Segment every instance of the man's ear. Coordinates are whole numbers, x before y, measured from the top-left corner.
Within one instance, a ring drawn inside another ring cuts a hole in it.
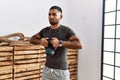
[[[63,17],[63,15],[61,15],[61,20]]]

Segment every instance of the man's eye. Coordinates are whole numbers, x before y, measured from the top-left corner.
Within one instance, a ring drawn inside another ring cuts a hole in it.
[[[48,15],[51,16],[50,12]]]
[[[50,14],[50,13],[47,15],[52,16],[56,16],[56,14],[54,13]]]
[[[54,13],[51,15],[56,16],[56,14]]]

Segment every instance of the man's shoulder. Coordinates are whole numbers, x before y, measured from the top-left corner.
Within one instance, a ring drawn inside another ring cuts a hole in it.
[[[62,29],[71,30],[71,28],[67,26],[63,25],[61,25],[61,27]]]
[[[44,27],[46,28],[42,28],[45,29],[49,29],[51,27],[49,26]]]
[[[46,26],[48,27],[45,27],[41,30],[46,30],[50,29],[50,26]]]
[[[70,28],[68,26],[62,25],[61,24],[61,28]]]
[[[51,28],[48,26],[46,27],[45,27],[39,31],[42,32],[40,33],[46,32]]]

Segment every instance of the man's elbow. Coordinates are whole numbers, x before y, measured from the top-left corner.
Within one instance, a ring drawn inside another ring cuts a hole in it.
[[[79,45],[78,48],[81,49],[82,49],[82,45]]]
[[[32,38],[28,41],[32,44],[35,44],[35,42],[33,38]]]
[[[32,45],[34,43],[31,38],[29,41]]]
[[[76,49],[82,49],[82,45],[78,44],[75,44],[77,45],[73,47]]]

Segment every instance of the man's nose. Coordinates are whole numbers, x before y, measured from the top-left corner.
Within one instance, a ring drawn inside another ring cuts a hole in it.
[[[49,18],[53,18],[53,16],[51,15],[49,15]]]

